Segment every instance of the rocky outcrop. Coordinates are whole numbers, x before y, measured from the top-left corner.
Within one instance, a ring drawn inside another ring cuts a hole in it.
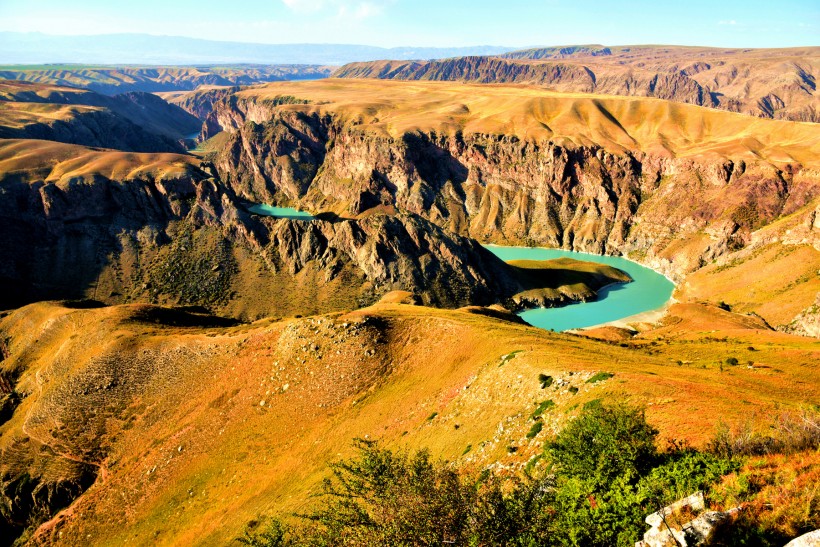
[[[168,102],[176,105],[196,117],[200,120],[204,121],[213,110],[215,103],[223,100],[241,90],[242,88],[238,86],[231,87],[212,89],[201,91],[196,91],[168,98]]]
[[[820,338],[820,294],[819,292],[814,303],[795,317],[794,320],[782,329],[786,332]]]
[[[815,530],[796,538],[788,543],[785,547],[815,547],[820,544],[820,530]]]
[[[312,210],[327,210],[354,216],[374,207],[386,205],[421,216],[448,230],[486,242],[539,245],[605,254],[627,254],[676,278],[749,243],[757,229],[804,206],[818,195],[817,173],[797,167],[779,169],[767,162],[675,158],[638,152],[611,153],[599,147],[558,145],[549,141],[523,141],[514,136],[474,133],[441,134],[415,131],[396,137],[366,132],[332,114],[281,108],[235,96],[218,104],[209,117],[215,128],[232,132],[228,143],[213,159],[220,176],[240,196],[253,201],[298,204]]]
[[[674,503],[648,516],[645,521],[652,528],[644,534],[643,540],[636,543],[636,547],[690,547],[716,545],[720,539],[725,538],[724,534],[726,526],[739,514],[741,508],[734,508],[728,511],[707,511],[702,492],[698,492]]]

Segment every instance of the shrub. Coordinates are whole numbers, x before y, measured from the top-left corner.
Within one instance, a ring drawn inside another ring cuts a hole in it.
[[[455,542],[463,545],[467,532],[468,516],[477,499],[475,489],[463,483],[457,472],[447,466],[432,461],[428,452],[423,450],[413,454],[392,452],[378,447],[373,441],[357,440],[358,458],[331,464],[333,478],[325,480],[322,489],[323,507],[305,516],[312,524],[309,544],[330,545],[402,545],[413,544],[436,545]]]
[[[565,427],[547,449],[553,461],[565,475],[572,475],[599,487],[610,483],[618,476],[636,477],[645,473],[655,461],[657,453],[654,442],[658,431],[646,422],[643,410],[623,404],[595,406],[584,410],[580,416]]]
[[[800,413],[784,413],[773,423],[767,434],[756,432],[751,422],[746,422],[733,430],[724,422],[719,423],[715,434],[707,445],[709,451],[722,457],[753,456],[772,454],[791,454],[808,450],[820,450],[820,412],[806,410]]]
[[[594,399],[587,402],[583,404],[583,409],[586,410],[593,408],[600,407],[602,404],[602,399]]]
[[[541,389],[544,389],[552,385],[554,380],[552,376],[546,375],[542,373],[543,374],[539,374],[538,379]]]
[[[698,452],[674,443],[670,452],[660,453],[655,448],[657,431],[646,422],[644,409],[627,405],[596,402],[586,408],[536,457],[530,460],[523,475],[499,479],[486,468],[475,478],[463,476],[446,463],[433,461],[425,450],[412,453],[387,451],[371,441],[356,440],[357,457],[331,465],[332,477],[324,482],[316,510],[304,516],[304,525],[288,527],[276,520],[259,532],[248,531],[240,541],[252,547],[274,547],[362,545],[550,545],[633,546],[645,529],[643,521],[646,514],[698,490],[708,490],[720,477],[738,471],[740,462],[715,454]],[[539,477],[531,475],[537,460],[551,458],[551,474]],[[533,438],[542,430],[543,420],[535,421],[526,437]],[[816,519],[792,520],[794,530],[815,523]],[[748,527],[749,546],[763,536]],[[803,481],[808,486],[816,475],[813,470]],[[741,487],[721,495],[727,500]],[[802,434],[789,437],[803,440]]]
[[[252,547],[289,547],[295,545],[289,528],[277,519],[271,519],[262,530],[254,531],[250,526],[246,528],[243,537],[238,538],[239,543]]]

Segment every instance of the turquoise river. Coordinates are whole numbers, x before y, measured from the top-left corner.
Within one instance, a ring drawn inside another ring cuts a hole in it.
[[[621,257],[604,256],[554,249],[485,245],[487,249],[504,261],[517,260],[548,260],[566,257],[609,265],[628,273],[634,281],[626,284],[614,284],[600,290],[596,301],[572,304],[554,308],[540,308],[521,312],[519,316],[533,326],[558,332],[603,324],[661,308],[670,300],[675,285],[669,279],[653,270]],[[291,208],[284,208],[261,204],[248,207],[249,212],[261,215],[298,220],[312,220],[316,218],[308,213]]]
[[[255,214],[277,218],[281,218],[306,221],[315,219],[313,215],[293,208],[279,207],[263,204],[255,204],[248,207],[248,211]]]
[[[632,283],[611,285],[598,291],[598,299],[591,302],[579,303],[553,308],[542,308],[529,310],[519,313],[520,317],[533,326],[558,332],[603,324],[661,308],[670,300],[675,286],[667,277],[653,270],[621,257],[605,256],[554,249],[485,245],[487,249],[504,261],[517,260],[548,260],[565,257],[609,265],[626,272],[633,279]]]

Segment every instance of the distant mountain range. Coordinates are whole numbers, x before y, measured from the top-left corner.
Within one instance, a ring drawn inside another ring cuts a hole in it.
[[[156,36],[144,34],[122,34],[63,36],[34,33],[0,32],[0,64],[78,63],[101,64],[164,64],[231,63],[340,65],[351,62],[385,59],[431,59],[471,55],[498,55],[515,49],[499,46],[484,46],[445,48],[413,47],[384,48],[364,45],[336,44],[269,44],[217,41],[171,36]]]

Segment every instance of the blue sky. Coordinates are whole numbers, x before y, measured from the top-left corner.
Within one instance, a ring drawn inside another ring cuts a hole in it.
[[[820,44],[820,0],[785,0],[763,2],[726,0],[675,2],[632,0],[602,2],[571,0],[175,0],[0,0],[0,31],[36,31],[53,34],[94,34],[130,32],[185,36],[221,40],[270,43],[351,43],[381,46],[449,46],[490,45],[517,46],[598,43],[607,45],[652,44],[704,45],[734,47],[782,47]]]

